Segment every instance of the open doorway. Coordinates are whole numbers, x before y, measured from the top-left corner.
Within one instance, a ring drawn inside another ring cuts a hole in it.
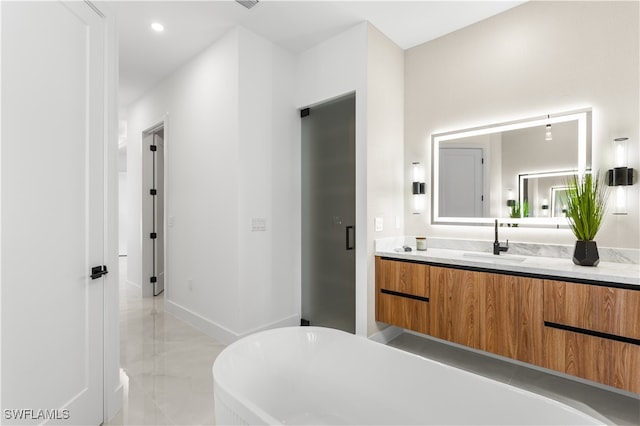
[[[164,292],[165,284],[165,221],[164,206],[165,138],[164,123],[143,132],[143,155],[147,157],[142,160],[148,167],[143,167],[143,173],[147,176],[143,177],[143,211],[142,226],[145,231],[143,235],[143,270],[145,274],[142,281],[148,285],[143,285],[143,296],[158,296]]]

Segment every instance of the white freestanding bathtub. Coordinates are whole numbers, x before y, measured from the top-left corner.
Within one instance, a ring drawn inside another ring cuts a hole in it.
[[[334,329],[311,327],[290,327],[261,332],[241,339],[224,349],[214,362],[213,369],[216,424],[354,424],[363,425],[392,424],[489,424],[582,425],[605,424],[601,421],[555,400],[430,360]]]

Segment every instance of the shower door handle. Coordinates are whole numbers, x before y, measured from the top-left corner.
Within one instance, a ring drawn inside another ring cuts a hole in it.
[[[355,240],[355,235],[354,226],[346,226],[346,233],[345,237],[346,243],[346,250],[353,250],[354,246],[351,241],[351,235],[353,232],[353,236]]]

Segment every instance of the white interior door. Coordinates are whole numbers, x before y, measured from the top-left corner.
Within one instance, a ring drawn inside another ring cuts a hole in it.
[[[479,148],[440,148],[439,187],[439,209],[441,217],[483,217],[483,205],[484,201],[483,190],[484,185],[483,156],[483,150]]]
[[[2,70],[1,234],[2,326],[1,371],[2,387],[1,412],[5,423],[40,423],[99,424],[103,421],[103,278],[91,279],[91,268],[104,264],[104,92],[104,23],[102,18],[84,2],[1,2]]]

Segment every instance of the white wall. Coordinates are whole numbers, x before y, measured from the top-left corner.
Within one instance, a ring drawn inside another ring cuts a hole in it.
[[[293,81],[294,60],[291,54],[249,31],[241,30],[239,34],[239,159],[238,190],[239,194],[237,235],[239,240],[239,296],[244,313],[239,319],[239,328],[244,334],[284,322],[293,325],[300,325],[300,249],[300,183],[296,164],[299,160],[299,114],[293,102]],[[251,231],[252,218],[266,219],[266,231]]]
[[[356,219],[358,252],[356,261],[357,333],[364,335],[375,331],[374,310],[373,239],[402,232],[403,168],[403,51],[365,22],[295,57],[243,28],[233,30],[128,109],[128,177],[131,217],[140,218],[142,194],[146,193],[141,174],[141,133],[166,117],[167,185],[166,217],[173,217],[174,226],[167,229],[167,309],[226,342],[262,328],[286,324],[298,324],[300,312],[300,166],[300,132],[299,109],[355,91],[356,97]],[[144,233],[138,219],[129,225],[129,282],[146,284],[139,254]],[[385,217],[385,232],[373,234],[373,215]],[[250,230],[252,218],[266,219],[267,230],[263,232]],[[373,93],[376,105],[369,111],[367,91]]]
[[[367,48],[368,24],[362,23],[296,56],[295,91],[295,104],[297,108],[305,108],[345,94],[356,92],[356,220],[355,224],[356,234],[356,334],[367,335],[367,249],[368,245],[367,220],[367,90]],[[300,182],[300,160],[299,143],[301,131],[298,119],[297,137],[298,144],[296,181]],[[295,247],[299,248],[302,241],[298,240]]]
[[[119,219],[118,226],[119,224],[118,254],[121,256],[127,256],[127,247],[128,233],[127,231],[129,219],[129,210],[128,204],[129,198],[127,192],[127,173],[120,171],[118,174],[118,183]]]
[[[367,92],[368,96],[367,115],[367,224],[367,295],[367,334],[371,335],[379,330],[375,319],[375,284],[374,239],[404,234],[404,192],[411,179],[405,172],[405,166],[410,169],[411,162],[404,159],[404,51],[374,27],[369,24],[368,29],[367,64]],[[383,218],[383,231],[375,231],[375,217]]]
[[[356,92],[356,305],[356,333],[360,335],[370,335],[378,331],[375,319],[374,239],[403,234],[404,223],[403,204],[405,183],[404,172],[404,52],[369,23],[362,23],[304,52],[297,57],[296,88],[296,104],[300,109],[351,92]],[[382,217],[384,225],[383,231],[375,232],[374,217]]]
[[[456,32],[406,51],[406,128],[406,159],[418,159],[431,164],[430,134],[587,107],[593,107],[593,169],[607,170],[613,166],[612,141],[616,136],[630,137],[629,167],[640,167],[639,111],[639,47],[638,2],[529,2],[523,5]],[[625,216],[608,215],[596,239],[602,247],[640,247],[639,184],[629,187],[629,214]],[[484,227],[430,225],[430,204],[423,215],[411,215],[409,208],[405,203],[406,233],[442,237],[492,240],[492,231]],[[521,242],[572,244],[576,239],[569,230],[529,229],[520,227],[505,229],[503,238]]]
[[[167,309],[223,341],[229,342],[244,334],[270,324],[291,323],[300,318],[295,299],[296,283],[295,247],[291,246],[292,233],[280,232],[295,220],[296,196],[292,194],[290,178],[294,167],[287,156],[294,148],[288,135],[295,127],[296,112],[283,82],[290,78],[291,58],[287,53],[243,29],[236,28],[184,66],[144,97],[129,107],[128,128],[128,166],[131,209],[131,217],[140,218],[141,198],[144,192],[141,173],[141,132],[165,118],[166,164],[166,218],[173,217],[173,226],[167,228],[166,297]],[[140,222],[132,223],[129,238],[129,280],[147,285],[142,272],[140,254]],[[250,233],[250,217],[259,217],[268,219],[266,232]],[[272,260],[279,264],[272,268]]]

